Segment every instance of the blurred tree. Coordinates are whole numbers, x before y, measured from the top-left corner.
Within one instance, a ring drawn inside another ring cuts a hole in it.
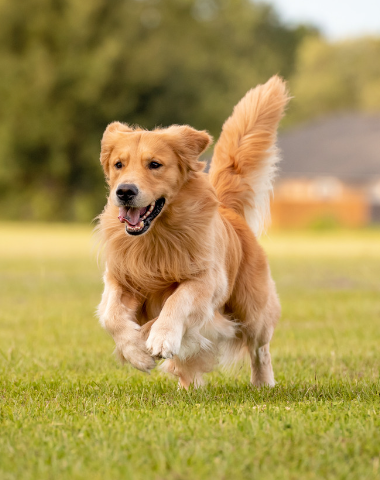
[[[372,112],[380,112],[380,38],[363,38],[341,42],[329,43],[321,38],[309,36],[301,45],[298,53],[296,70],[290,81],[290,88],[294,97],[285,122],[291,124],[338,111],[353,110]]]
[[[310,30],[304,27],[292,28],[284,26],[270,7],[245,0],[94,0],[87,2],[79,0],[0,0],[0,93],[2,100],[0,115],[0,214],[3,218],[70,220],[88,220],[101,210],[105,196],[104,184],[98,160],[100,138],[107,124],[116,119],[150,128],[173,123],[187,123],[217,135],[223,122],[238,99],[251,87],[277,73],[287,77],[293,72],[297,47]]]

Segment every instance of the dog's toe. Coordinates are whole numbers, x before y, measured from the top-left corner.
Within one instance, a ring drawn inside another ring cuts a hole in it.
[[[181,337],[172,332],[165,331],[157,329],[153,327],[151,332],[147,341],[147,348],[150,353],[153,357],[160,357],[166,359],[171,359],[175,355],[179,353],[181,342]]]

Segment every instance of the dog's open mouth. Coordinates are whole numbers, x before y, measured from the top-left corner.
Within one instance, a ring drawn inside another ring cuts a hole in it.
[[[149,228],[152,222],[160,213],[165,203],[165,198],[161,198],[142,208],[126,206],[121,206],[119,209],[119,221],[126,224],[126,232],[131,235],[139,235],[146,232]]]

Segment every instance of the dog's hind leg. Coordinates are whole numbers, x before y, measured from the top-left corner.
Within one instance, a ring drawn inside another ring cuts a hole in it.
[[[172,359],[168,359],[162,364],[161,369],[166,372],[179,377],[179,386],[187,390],[192,384],[196,389],[204,385],[203,375],[213,370],[216,364],[216,359],[213,352],[201,351],[197,355],[185,360],[181,360],[176,356]]]
[[[271,356],[269,350],[269,343],[268,343],[260,347],[256,347],[252,346],[249,349],[251,360],[251,383],[255,386],[260,387],[265,385],[270,386],[275,386],[274,374],[271,362]]]
[[[274,386],[275,383],[269,347],[269,343],[272,337],[274,329],[280,315],[281,310],[273,280],[270,278],[269,287],[269,294],[267,303],[260,315],[260,321],[251,325],[247,325],[246,331],[248,335],[247,342],[251,360],[251,383],[258,387],[265,385]]]
[[[261,273],[259,276],[259,268],[250,262],[249,256],[246,256],[246,262],[242,264],[240,272],[240,280],[236,285],[230,305],[233,314],[241,323],[241,327],[245,342],[249,351],[251,362],[251,383],[259,387],[265,385],[274,386],[275,382],[274,377],[269,346],[276,324],[280,316],[281,309],[274,282],[271,277],[269,268],[266,263],[262,263]]]

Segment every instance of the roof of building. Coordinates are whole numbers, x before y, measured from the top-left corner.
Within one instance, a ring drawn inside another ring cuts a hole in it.
[[[380,176],[380,115],[346,114],[322,119],[298,127],[280,134],[278,143],[282,153],[279,176],[283,178],[294,177],[335,176],[343,180],[364,181]]]

